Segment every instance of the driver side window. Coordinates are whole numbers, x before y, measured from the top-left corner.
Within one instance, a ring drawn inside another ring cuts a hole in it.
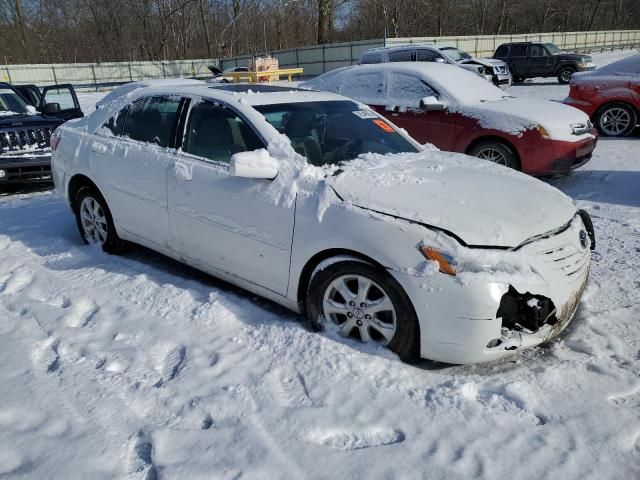
[[[380,72],[372,72],[370,73],[363,73],[352,75],[346,75],[341,82],[339,90],[337,93],[357,100],[367,104],[380,105],[384,105],[385,101],[385,86],[383,74]]]
[[[202,102],[195,105],[191,110],[187,124],[182,150],[187,153],[213,161],[218,162],[229,163],[232,155],[236,153],[264,148],[264,144],[255,133],[234,111],[229,108],[209,102]]]
[[[539,45],[533,45],[529,47],[529,55],[532,57],[542,57],[546,56],[546,53],[543,47]]]

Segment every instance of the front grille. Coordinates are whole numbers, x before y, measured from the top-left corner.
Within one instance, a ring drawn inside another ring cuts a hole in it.
[[[50,140],[53,129],[49,127],[35,127],[37,128],[13,129],[0,130],[0,153],[39,150],[50,148],[49,147]]]
[[[589,254],[589,250],[580,251],[574,246],[570,244],[565,245],[537,253],[544,262],[551,266],[552,269],[559,272],[571,283],[581,278],[586,267]]]
[[[506,75],[508,72],[508,67],[505,65],[498,65],[494,67],[497,73],[500,74]]]
[[[4,182],[31,182],[48,181],[52,179],[51,167],[48,165],[41,165],[37,166],[25,166],[4,168],[5,176],[0,181],[0,185]]]

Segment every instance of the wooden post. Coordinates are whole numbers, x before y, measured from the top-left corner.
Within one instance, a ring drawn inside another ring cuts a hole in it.
[[[98,80],[96,77],[96,69],[95,65],[92,64],[91,67],[91,72],[93,76],[93,85],[95,88],[97,93],[98,89]]]

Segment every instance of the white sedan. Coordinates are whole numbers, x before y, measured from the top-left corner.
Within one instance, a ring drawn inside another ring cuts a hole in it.
[[[75,215],[81,236],[87,242],[98,242],[109,252],[117,252],[127,241],[138,243],[224,279],[306,315],[315,329],[334,328],[346,337],[389,347],[406,361],[420,357],[455,363],[479,362],[495,359],[543,342],[557,335],[572,319],[588,277],[593,231],[587,214],[577,211],[572,201],[556,189],[515,171],[462,155],[426,149],[364,105],[334,94],[299,91],[269,86],[195,86],[139,88],[77,121],[60,126],[52,140],[54,182]]]

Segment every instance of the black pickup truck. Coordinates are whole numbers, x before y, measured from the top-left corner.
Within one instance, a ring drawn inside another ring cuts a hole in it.
[[[506,62],[512,74],[514,84],[527,78],[540,77],[556,77],[561,84],[567,84],[575,71],[586,71],[595,69],[591,56],[582,54],[564,52],[553,43],[515,42],[500,45],[492,57]]]
[[[0,190],[5,184],[51,182],[51,159],[50,138],[54,130],[65,121],[83,116],[75,91],[70,84],[48,86],[41,90],[36,85],[23,85],[17,86],[0,82]]]

